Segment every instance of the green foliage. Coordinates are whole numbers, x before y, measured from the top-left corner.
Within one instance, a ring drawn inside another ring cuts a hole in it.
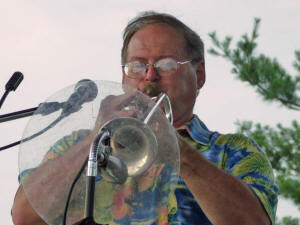
[[[285,217],[281,219],[281,220],[276,223],[276,225],[298,225],[300,224],[300,220],[297,218],[293,218],[289,216],[287,217]]]
[[[257,143],[268,156],[269,159],[276,174],[276,183],[278,184],[280,191],[280,195],[286,198],[291,199],[300,209],[300,125],[295,121],[292,122],[292,127],[290,128],[284,127],[279,123],[275,129],[268,126],[261,126],[261,124],[254,124],[250,121],[244,121],[242,122],[237,122],[238,129],[238,133],[242,133],[254,139]]]
[[[300,98],[299,94],[300,86],[300,73],[297,76],[290,76],[283,67],[277,62],[276,58],[272,59],[262,54],[255,56],[255,50],[257,46],[256,40],[258,37],[258,32],[257,32],[260,21],[259,19],[255,19],[253,31],[252,31],[251,35],[245,34],[242,37],[237,43],[235,50],[230,48],[232,38],[228,36],[222,41],[219,41],[216,32],[208,33],[215,47],[208,50],[208,52],[214,55],[223,57],[231,61],[233,65],[232,73],[236,74],[237,78],[253,86],[260,95],[267,101],[271,101],[275,100],[279,102],[284,106],[290,109],[296,110],[300,110]],[[296,58],[293,66],[299,73],[300,71],[300,51],[296,51],[295,54]]]
[[[232,38],[228,36],[221,42],[215,32],[208,33],[211,39],[214,47],[208,50],[209,53],[216,56],[220,56],[228,60],[232,63],[233,67],[231,72],[240,80],[247,83],[254,88],[259,95],[266,101],[274,101],[289,109],[300,111],[300,51],[295,51],[295,60],[293,65],[299,75],[292,76],[279,64],[276,58],[272,59],[262,54],[257,55],[255,51],[257,46],[258,30],[260,19],[255,19],[253,30],[250,35],[244,34],[237,43],[235,48],[231,49]],[[276,177],[276,181],[280,190],[279,194],[283,197],[292,200],[296,206],[300,207],[300,126],[297,121],[293,121],[290,128],[279,124],[274,128],[267,125],[263,126],[259,123],[254,123],[250,121],[244,121],[242,122],[237,122],[238,132],[246,135],[254,139],[258,144],[267,154],[273,167]],[[300,218],[285,217],[276,223],[276,225],[300,225]]]

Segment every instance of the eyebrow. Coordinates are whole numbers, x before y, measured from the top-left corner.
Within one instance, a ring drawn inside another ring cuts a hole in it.
[[[135,57],[133,57],[129,60],[128,61],[128,62],[133,61],[141,61],[145,62],[148,60],[146,58],[134,56]]]
[[[133,61],[140,61],[145,62],[149,60],[146,58],[141,57],[137,56],[133,56],[128,62]],[[173,55],[161,55],[163,56],[159,56],[156,60],[155,58],[155,62],[156,62],[162,59],[167,58],[172,58],[176,60],[178,60],[177,57],[176,57]]]

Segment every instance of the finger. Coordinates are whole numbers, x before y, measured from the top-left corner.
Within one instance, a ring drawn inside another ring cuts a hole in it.
[[[122,95],[116,96],[115,101],[117,109],[121,109],[129,105],[130,105],[131,102],[136,98],[137,94],[137,90],[133,90],[133,91],[126,93]]]
[[[136,91],[132,91],[134,92],[127,93],[120,95],[116,96],[112,95],[108,95],[101,103],[100,107],[100,111],[115,111],[120,110],[128,105],[136,96]]]
[[[131,110],[125,110],[118,112],[116,115],[116,117],[133,117],[135,115],[135,111]]]

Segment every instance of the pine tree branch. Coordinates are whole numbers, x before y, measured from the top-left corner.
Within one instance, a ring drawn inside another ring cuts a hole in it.
[[[227,37],[222,41],[218,39],[216,32],[209,33],[209,35],[215,48],[211,48],[207,51],[213,55],[222,57],[232,62],[233,66],[232,72],[237,75],[237,78],[247,83],[256,88],[256,90],[266,101],[275,101],[279,102],[284,106],[292,110],[300,111],[300,96],[298,95],[300,90],[300,75],[293,77],[287,73],[277,61],[276,59],[271,59],[268,57],[263,55],[255,56],[254,51],[257,46],[256,41],[258,34],[257,30],[259,26],[260,19],[255,19],[254,26],[251,36],[244,34],[241,38],[241,40],[237,42],[237,47],[231,50],[230,46],[232,39],[231,37]],[[293,66],[300,72],[300,51],[295,52],[296,59]]]

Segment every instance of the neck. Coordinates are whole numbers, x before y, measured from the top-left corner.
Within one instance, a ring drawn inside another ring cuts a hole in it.
[[[174,119],[173,125],[175,129],[179,129],[186,124],[190,122],[193,118],[193,113],[192,113],[187,116],[183,118],[184,117],[178,118],[180,119],[175,119],[175,116]]]

